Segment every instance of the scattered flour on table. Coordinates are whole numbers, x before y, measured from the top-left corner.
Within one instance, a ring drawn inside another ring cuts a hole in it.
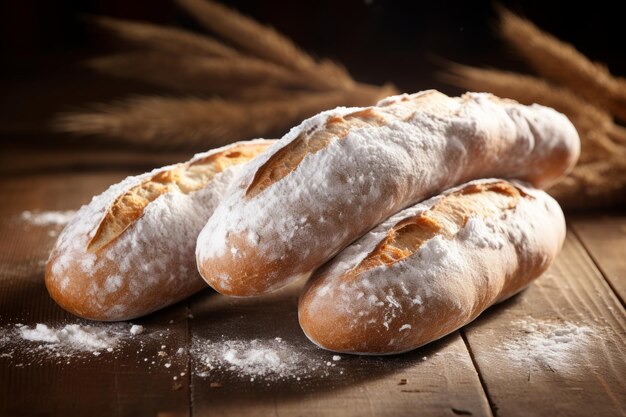
[[[16,367],[29,366],[46,363],[68,364],[76,360],[83,361],[89,358],[102,358],[121,355],[136,355],[137,362],[157,371],[174,370],[177,375],[187,362],[187,350],[171,339],[167,331],[149,331],[140,325],[128,323],[74,323],[56,326],[39,323],[31,326],[19,324],[10,324],[0,328],[0,359],[7,359]],[[189,354],[194,358],[196,373],[201,377],[219,377],[229,374],[241,379],[268,383],[276,381],[298,381],[345,373],[341,364],[342,356],[329,354],[315,348],[296,345],[279,337],[267,339],[241,340],[225,339],[215,341],[194,336]]]
[[[181,348],[176,341],[172,339],[168,329],[159,331],[149,331],[142,326],[128,323],[84,323],[53,326],[41,323],[30,326],[19,324],[8,324],[0,328],[0,359],[7,359],[16,367],[21,367],[47,363],[66,364],[95,357],[135,356],[138,363],[146,364],[149,369],[162,368],[165,363],[177,362],[177,367],[183,367],[187,364],[184,356],[178,354]],[[157,353],[158,345],[162,348]],[[167,342],[167,346],[162,343]]]
[[[264,381],[273,381],[294,379],[298,381],[312,377],[327,377],[333,370],[342,375],[344,371],[337,367],[326,358],[313,358],[303,349],[296,347],[278,337],[273,339],[207,341],[196,338],[192,341],[192,353],[196,358],[197,362],[195,368],[199,376],[204,377],[211,376],[221,371],[235,374],[239,377],[253,381],[257,378]]]
[[[21,213],[21,219],[33,225],[40,226],[47,226],[54,225],[61,226],[67,224],[72,218],[76,212],[74,210],[60,211],[45,211],[35,212],[26,210]]]
[[[597,332],[591,327],[570,322],[547,321],[541,320],[520,320],[512,323],[514,327],[521,331],[520,335],[512,341],[507,343],[501,348],[509,357],[514,365],[527,366],[534,364],[544,364],[553,369],[566,370],[573,367],[588,355],[588,350],[598,337]]]

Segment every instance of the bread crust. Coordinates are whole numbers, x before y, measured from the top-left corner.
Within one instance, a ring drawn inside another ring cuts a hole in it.
[[[237,143],[197,155],[188,162],[160,168],[138,176],[132,176],[113,186],[81,208],[60,235],[46,265],[45,283],[51,296],[61,307],[74,314],[91,320],[114,321],[136,318],[181,300],[207,286],[197,273],[194,254],[195,238],[226,191],[247,161],[264,151],[274,141],[257,140]]]
[[[559,252],[565,237],[565,223],[561,209],[555,201],[544,192],[506,181],[489,179],[475,181],[450,190],[438,196],[396,214],[341,252],[309,280],[299,300],[299,321],[307,337],[322,348],[339,352],[365,354],[392,354],[411,350],[440,338],[469,323],[490,306],[515,294],[546,270]],[[388,246],[405,248],[403,253],[385,257],[386,252],[394,253]],[[401,235],[408,224],[416,226]]]
[[[455,99],[431,90],[411,95],[393,96],[369,108],[339,108],[322,113],[294,128],[263,156],[247,166],[238,184],[217,208],[198,238],[196,253],[199,270],[206,281],[220,293],[237,296],[253,296],[277,289],[299,276],[309,274],[357,238],[394,213],[446,189],[473,179],[493,177],[522,179],[539,188],[547,187],[572,168],[578,157],[580,144],[576,130],[565,116],[551,109],[539,105],[525,106],[484,93],[468,93]]]

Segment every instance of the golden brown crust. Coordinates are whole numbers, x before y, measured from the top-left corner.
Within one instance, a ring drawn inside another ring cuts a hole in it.
[[[404,219],[387,232],[387,237],[354,268],[346,274],[346,280],[354,279],[360,274],[366,271],[383,265],[388,266],[412,255],[427,241],[438,235],[451,240],[459,230],[464,227],[468,219],[475,216],[490,217],[509,209],[513,209],[517,204],[520,198],[531,198],[520,189],[505,181],[491,183],[475,184],[461,189],[445,196],[429,209],[415,216]]]
[[[456,185],[479,178],[516,178],[541,188],[553,182],[571,167],[578,155],[578,135],[568,119],[551,109],[540,106],[525,106],[480,93],[471,93],[454,98],[433,91],[389,98],[368,109],[338,109],[322,113],[294,128],[262,163],[251,164],[231,194],[216,210],[198,239],[197,254],[199,270],[207,282],[216,290],[226,295],[253,296],[278,288],[297,276],[313,271],[347,245],[397,211]],[[382,119],[371,124],[372,115]],[[356,118],[349,119],[351,111]]]
[[[369,126],[373,127],[385,125],[386,121],[384,115],[377,111],[375,107],[368,107],[343,115],[333,115],[328,118],[321,129],[304,132],[269,158],[256,172],[253,180],[246,190],[246,198],[253,198],[270,186],[286,176],[297,168],[298,164],[308,155],[317,153],[327,147],[333,138],[341,140],[345,138],[351,130]],[[408,96],[400,99],[401,102],[409,103],[413,109],[440,115],[440,117],[455,113],[450,105],[448,97],[437,91],[427,91],[417,97],[409,98]],[[401,120],[409,120],[415,113],[412,111],[402,117]],[[383,108],[387,105],[377,106]]]
[[[468,323],[490,306],[507,298],[519,291],[548,268],[561,247],[565,233],[564,219],[557,203],[543,192],[524,188],[503,181],[479,180],[472,185],[462,187],[437,199],[422,203],[429,208],[424,211],[410,208],[398,214],[344,250],[312,276],[301,296],[299,304],[299,321],[306,335],[319,346],[330,350],[349,353],[384,354],[405,352],[435,340]],[[355,261],[363,251],[370,251],[361,261]]]
[[[194,252],[194,240],[236,174],[234,165],[242,165],[262,152],[275,141],[258,140],[234,144],[195,158],[190,161],[160,170],[155,174],[137,178],[131,177],[113,186],[81,209],[60,236],[46,265],[46,286],[52,298],[65,309],[74,314],[88,319],[108,321],[125,320],[141,316],[181,300],[207,286],[196,271]],[[98,229],[98,233],[90,242],[88,233]],[[165,193],[172,193],[171,197],[154,201]]]
[[[286,176],[297,168],[298,164],[308,155],[316,153],[327,147],[333,138],[344,139],[351,129],[367,126],[380,126],[384,124],[384,118],[370,107],[363,110],[356,111],[343,116],[332,116],[328,118],[323,129],[306,132],[300,135],[269,158],[256,172],[253,180],[246,190],[246,198],[253,198],[270,186]]]
[[[175,190],[187,194],[199,190],[205,186],[213,179],[215,175],[234,165],[245,163],[252,159],[267,148],[268,144],[256,144],[252,145],[240,145],[219,153],[213,154],[201,159],[176,165],[167,170],[161,171],[138,185],[131,188],[117,198],[104,215],[88,244],[87,251],[96,252],[112,242],[143,215],[144,210],[148,204],[160,196]]]

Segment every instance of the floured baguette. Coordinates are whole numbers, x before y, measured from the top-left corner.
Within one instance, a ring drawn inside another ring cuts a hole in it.
[[[544,192],[501,180],[478,180],[450,190],[438,196],[396,214],[345,249],[315,274],[307,284],[299,303],[299,318],[302,328],[310,340],[323,348],[339,352],[366,354],[387,354],[404,352],[438,339],[470,322],[488,307],[509,297],[521,290],[548,268],[561,248],[565,237],[565,223],[561,209],[555,201]]]
[[[257,295],[278,288],[299,276],[309,274],[354,240],[397,211],[455,185],[474,179],[490,177],[519,178],[541,188],[549,185],[570,169],[578,158],[580,144],[576,130],[565,116],[551,109],[538,105],[526,106],[488,94],[468,93],[459,98],[451,98],[436,91],[426,91],[416,94],[391,97],[369,108],[339,108],[319,114],[293,129],[265,154],[247,166],[238,184],[217,208],[199,237],[196,251],[199,270],[207,282],[221,293],[239,296]]]
[[[144,315],[183,299],[207,286],[197,273],[194,254],[195,239],[223,195],[243,165],[264,151],[274,141],[257,140],[237,143],[197,155],[187,162],[158,169],[146,174],[130,177],[113,186],[81,208],[60,235],[46,266],[46,285],[52,298],[65,309],[84,318],[108,321],[129,319]]]

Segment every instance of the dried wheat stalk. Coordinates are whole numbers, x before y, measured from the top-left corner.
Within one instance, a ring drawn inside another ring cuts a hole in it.
[[[357,92],[342,91],[322,93],[295,94],[285,98],[242,103],[243,102],[221,99],[148,97],[139,97],[112,104],[94,105],[91,112],[72,113],[60,116],[56,121],[56,127],[62,131],[113,138],[138,146],[156,146],[167,149],[180,147],[181,143],[187,147],[204,149],[254,137],[271,137],[273,133],[281,134],[306,117],[322,110],[344,104],[353,105],[355,101],[375,101],[383,97],[378,89],[372,91],[365,89]]]
[[[501,19],[500,30],[502,37],[515,47],[518,51],[535,70],[546,77],[572,89],[588,100],[596,102],[605,107],[619,118],[626,121],[626,79],[612,76],[606,66],[591,61],[572,46],[541,30],[531,22],[516,15],[505,8],[501,7],[499,9]]]
[[[199,57],[185,55],[181,56],[160,52],[132,52],[96,58],[87,62],[88,66],[113,76],[132,78],[157,85],[176,89],[184,92],[219,93],[227,93],[234,90],[239,90],[253,86],[273,85],[285,87],[302,87],[307,86],[301,78],[279,66],[252,58],[240,57],[235,59],[227,58]]]
[[[233,10],[213,1],[199,0],[178,0],[179,4],[188,11],[202,24],[207,28],[251,54],[302,73],[312,77],[314,82],[328,83],[328,87],[339,87],[353,84],[352,80],[346,70],[326,60],[322,65],[318,65],[315,60],[299,48],[293,42],[270,27],[265,26]]]
[[[187,98],[140,97],[111,104],[92,105],[89,110],[63,114],[54,123],[55,129],[80,135],[93,135],[114,138],[126,143],[157,148],[185,148],[202,149],[256,136],[272,136],[286,132],[288,128],[305,118],[326,109],[341,105],[364,106],[397,92],[393,86],[375,86],[356,83],[344,68],[328,60],[315,60],[278,32],[215,2],[204,0],[179,0],[180,4],[207,28],[236,47],[227,46],[220,40],[174,28],[108,18],[91,18],[97,25],[117,38],[138,48],[134,51],[92,59],[87,63],[90,67],[107,75],[136,79],[183,93]],[[211,98],[198,97],[199,93]]]
[[[585,209],[607,207],[617,207],[625,202],[624,193],[624,184],[626,184],[626,163],[622,161],[599,161],[592,164],[579,166],[564,180],[552,187],[549,191],[564,207],[571,209]]]
[[[111,35],[124,42],[151,50],[183,55],[203,55],[233,58],[241,55],[236,50],[210,37],[201,35],[171,27],[161,26],[147,23],[131,21],[100,16],[91,16],[88,20]]]

